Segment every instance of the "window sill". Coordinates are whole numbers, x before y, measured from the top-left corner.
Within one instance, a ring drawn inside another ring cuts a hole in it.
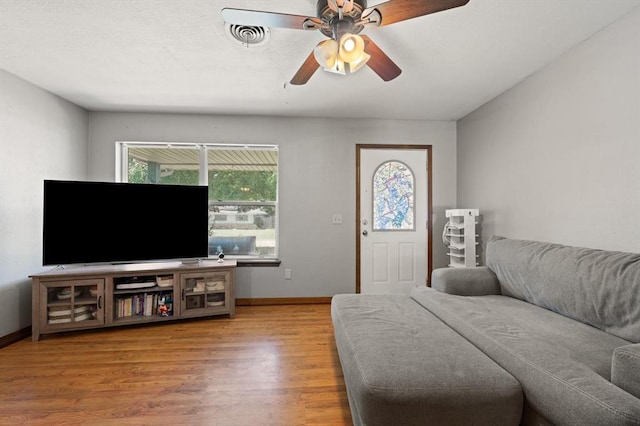
[[[281,259],[237,259],[237,267],[279,267],[281,263]]]

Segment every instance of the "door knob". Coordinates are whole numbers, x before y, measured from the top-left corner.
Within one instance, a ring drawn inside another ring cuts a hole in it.
[[[362,233],[363,236],[367,236],[368,235],[368,231],[367,230],[363,230]]]

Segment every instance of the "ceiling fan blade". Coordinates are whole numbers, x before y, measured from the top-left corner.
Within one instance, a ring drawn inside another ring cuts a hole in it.
[[[381,21],[378,26],[383,26],[402,21],[458,7],[466,5],[471,0],[391,0],[366,9],[363,11],[362,16],[365,17],[377,10],[381,16]]]
[[[385,81],[389,81],[399,76],[402,71],[367,35],[361,35],[365,42],[365,52],[371,56],[367,63],[368,66]]]
[[[228,8],[223,8],[221,13],[226,23],[251,26],[257,26],[274,27],[307,30],[314,30],[320,28],[322,22],[319,18],[271,12]]]
[[[314,54],[313,50],[294,76],[290,82],[290,84],[295,85],[302,85],[306,83],[320,66],[316,60]]]

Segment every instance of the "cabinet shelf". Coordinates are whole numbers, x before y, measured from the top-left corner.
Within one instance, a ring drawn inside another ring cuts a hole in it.
[[[235,317],[235,275],[236,261],[226,260],[222,263],[207,261],[188,265],[178,262],[117,265],[107,266],[91,266],[56,270],[32,275],[32,339],[37,342],[43,334],[55,333],[74,330],[85,330],[108,327],[170,321],[193,317],[228,315],[230,319]],[[116,289],[117,285],[141,281],[149,283],[151,279],[157,279],[155,285],[136,288]],[[196,282],[208,283],[217,289],[198,292],[192,292]],[[157,282],[166,284],[158,287]]]
[[[224,293],[227,291],[225,290],[210,290],[212,291],[193,292],[186,291],[185,294],[185,296],[194,296],[212,294],[219,294]]]
[[[73,302],[73,305],[86,305],[97,304],[96,299],[92,299],[85,298],[81,299],[77,299]],[[50,307],[71,306],[72,304],[70,301],[51,301],[53,302],[48,302],[46,306]]]
[[[150,293],[166,291],[172,291],[174,287],[163,287],[156,286],[152,287],[134,289],[130,289],[114,290],[113,294],[116,295],[139,294],[142,293]]]
[[[155,322],[170,321],[174,320],[173,316],[169,316],[165,317],[156,315],[154,316],[137,316],[114,318],[114,324],[120,325],[129,324],[135,324]]]

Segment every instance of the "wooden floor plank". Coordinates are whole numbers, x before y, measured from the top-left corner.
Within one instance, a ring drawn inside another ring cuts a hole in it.
[[[44,336],[40,342],[34,343],[28,338],[0,349],[0,424],[53,425],[57,424],[128,425],[164,424],[181,425],[351,425],[351,417],[343,378],[335,345],[329,304],[312,305],[238,306],[235,319],[210,318],[135,327],[127,327]]]

